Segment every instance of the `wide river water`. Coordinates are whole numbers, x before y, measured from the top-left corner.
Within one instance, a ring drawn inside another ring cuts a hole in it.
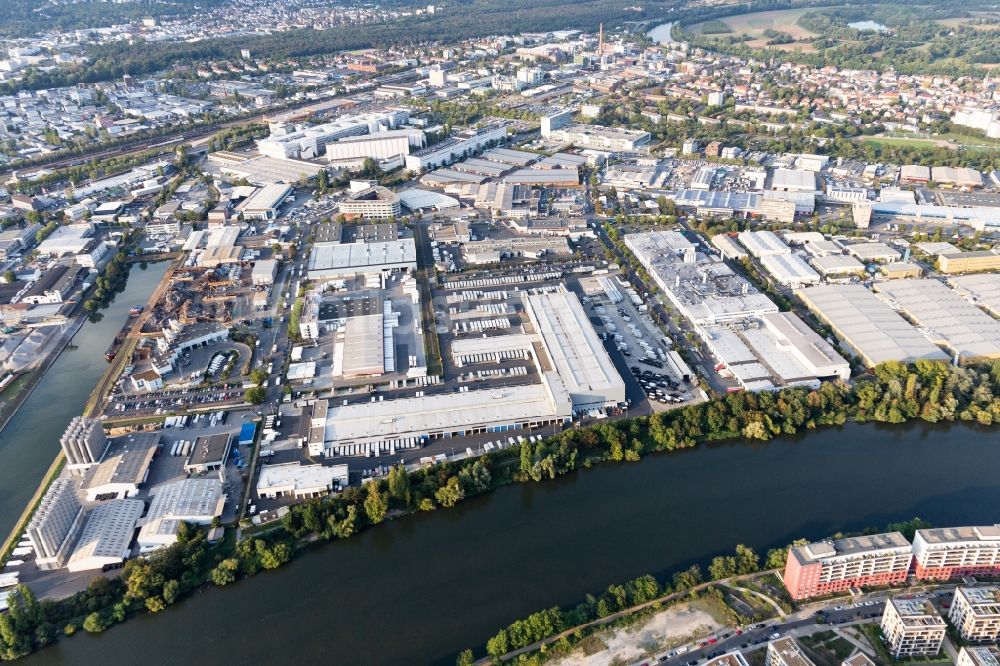
[[[538,609],[580,601],[585,594],[648,572],[666,574],[746,543],[763,552],[801,537],[816,538],[918,516],[939,525],[986,524],[1000,521],[1000,432],[959,425],[937,428],[920,424],[900,427],[850,425],[753,445],[733,443],[650,457],[640,463],[604,466],[540,484],[510,486],[447,510],[403,518],[345,541],[314,547],[283,568],[222,589],[208,589],[154,616],[143,614],[98,636],[79,634],[24,660],[26,664],[94,665],[137,664],[452,664],[459,649],[480,645],[499,628]]]
[[[104,353],[127,318],[129,308],[135,304],[145,304],[166,272],[169,262],[148,265],[145,270],[134,264],[125,288],[106,309],[102,310],[103,318],[98,322],[86,322],[73,338],[74,348],[66,348],[0,434],[0,541],[6,536],[15,524],[59,450],[59,438],[72,418],[81,413],[89,396],[108,366]]]

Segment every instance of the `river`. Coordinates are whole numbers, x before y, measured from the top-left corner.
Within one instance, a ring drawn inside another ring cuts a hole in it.
[[[30,395],[0,434],[0,533],[5,537],[12,529],[59,450],[59,438],[72,418],[80,414],[91,392],[108,366],[104,352],[128,317],[128,309],[135,304],[145,304],[166,272],[170,262],[161,262],[142,269],[137,264],[133,265],[126,287],[102,313],[104,317],[98,322],[86,322],[75,336],[72,343],[76,348],[67,347],[51,366]]]
[[[662,45],[669,45],[680,44],[672,36],[672,30],[675,24],[674,22],[662,24],[657,26],[648,31],[648,36],[655,42]]]
[[[451,509],[406,517],[345,541],[314,547],[285,567],[223,589],[208,589],[155,616],[141,615],[98,636],[78,634],[25,660],[31,664],[314,664],[452,664],[459,649],[480,645],[500,627],[537,609],[580,601],[584,595],[648,572],[666,574],[746,543],[763,552],[799,537],[813,538],[919,516],[939,525],[996,523],[1000,504],[1000,433],[967,426],[935,427],[919,424],[895,428],[852,424],[759,445],[727,444],[650,457],[640,463],[602,466],[542,484],[509,486]]]

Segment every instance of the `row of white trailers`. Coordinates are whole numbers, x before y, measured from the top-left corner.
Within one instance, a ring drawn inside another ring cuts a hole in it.
[[[180,456],[185,457],[189,455],[193,447],[193,442],[189,440],[178,440],[172,445],[170,455],[173,456]]]
[[[332,444],[329,448],[333,456],[367,456],[371,457],[384,454],[393,455],[402,450],[419,448],[422,444],[422,439],[414,437],[363,443],[339,444]]]
[[[547,272],[536,274],[524,274],[490,278],[485,278],[465,280],[450,282],[445,285],[447,289],[465,289],[481,287],[498,286],[528,282],[557,280],[562,277],[562,272]]]
[[[454,334],[469,333],[477,333],[490,330],[497,330],[511,328],[511,321],[507,318],[494,318],[490,319],[485,319],[459,322],[454,325]]]
[[[510,360],[522,360],[531,359],[527,349],[509,349],[507,350],[499,350],[481,353],[460,355],[453,357],[458,368],[467,365],[489,363],[498,363]]]

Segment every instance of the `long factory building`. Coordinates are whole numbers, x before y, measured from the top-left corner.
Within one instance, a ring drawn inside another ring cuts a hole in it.
[[[470,390],[348,405],[329,404],[325,411],[324,437],[310,438],[310,455],[347,455],[388,452],[420,445],[431,440],[491,432],[499,433],[568,422],[577,413],[619,404],[625,401],[625,386],[575,295],[565,290],[548,293],[525,295],[523,301],[531,332],[455,340],[452,351],[457,364],[493,363],[512,358],[530,359],[539,378],[539,382],[526,385]]]
[[[718,361],[717,370],[726,369],[744,390],[772,390],[784,386],[818,387],[822,378],[847,378],[850,374],[849,363],[793,313],[781,313],[773,302],[736,273],[723,261],[698,251],[697,246],[679,232],[665,231],[626,235],[625,242],[680,313],[693,323],[696,330]],[[791,257],[789,247],[774,235],[765,235],[747,237],[745,243],[754,255],[768,257]]]

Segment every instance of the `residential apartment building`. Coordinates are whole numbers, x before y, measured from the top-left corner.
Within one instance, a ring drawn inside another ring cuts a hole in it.
[[[913,551],[916,577],[920,579],[947,580],[976,575],[993,576],[1000,574],[1000,525],[978,526],[917,530],[913,543]]]
[[[986,587],[958,587],[949,614],[949,619],[964,640],[977,643],[996,642],[1000,636],[1000,586],[991,585]]]
[[[962,647],[959,652],[959,655],[956,661],[956,666],[996,666],[1000,665],[1000,648],[994,645],[986,646]]]
[[[765,666],[815,666],[813,662],[802,652],[800,647],[794,639],[790,637],[783,637],[769,642],[767,649],[765,660]]]
[[[845,591],[853,587],[881,586],[905,583],[912,558],[911,544],[898,532],[888,533],[826,541],[790,548],[783,578],[784,583],[792,598],[797,600]]]
[[[946,623],[938,614],[933,605],[925,599],[906,599],[892,598],[886,605],[881,622],[881,629],[890,653],[894,658],[922,656],[932,656],[938,654],[946,632]]]

